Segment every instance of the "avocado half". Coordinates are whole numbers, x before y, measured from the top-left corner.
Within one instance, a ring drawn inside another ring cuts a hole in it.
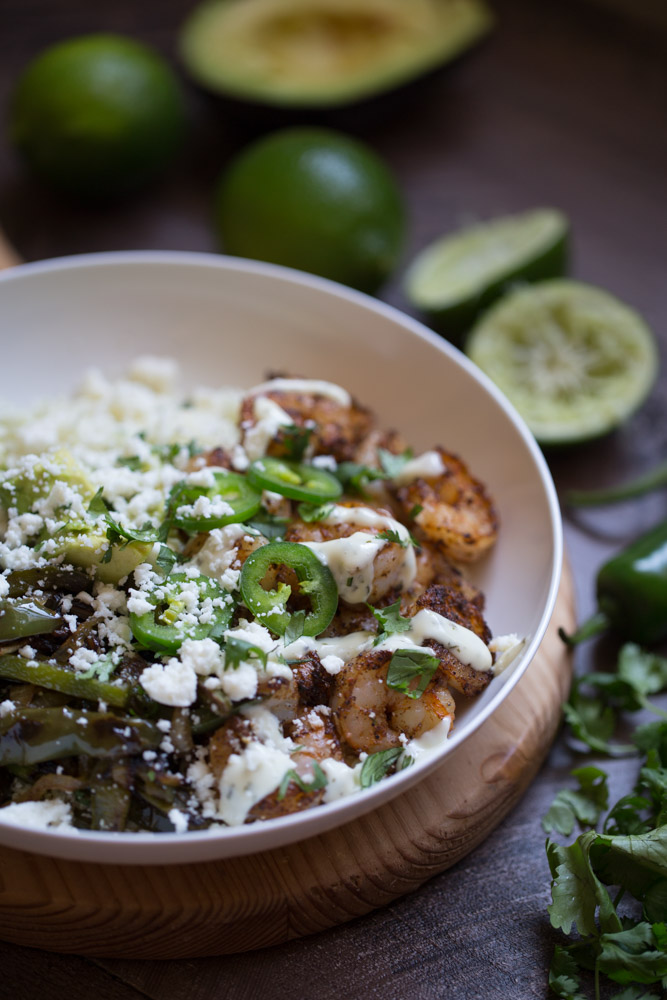
[[[184,64],[195,81],[208,90],[226,97],[284,108],[333,108],[363,101],[399,87],[454,59],[489,31],[494,20],[484,0],[209,0],[196,8],[180,30],[180,49]]]

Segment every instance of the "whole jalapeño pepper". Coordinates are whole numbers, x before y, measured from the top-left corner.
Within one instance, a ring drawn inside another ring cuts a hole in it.
[[[667,520],[646,532],[600,567],[596,582],[598,612],[582,625],[570,636],[561,635],[569,644],[575,644],[609,629],[628,639],[644,645],[651,645],[667,638]]]

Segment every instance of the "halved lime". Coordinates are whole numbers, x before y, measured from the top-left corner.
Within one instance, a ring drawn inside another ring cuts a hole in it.
[[[598,437],[620,425],[644,402],[654,383],[660,363],[653,333],[637,313],[601,289],[571,280],[552,280],[514,290],[493,307],[481,319],[468,338],[465,352],[502,390],[523,417],[539,442],[545,445],[574,443]]]
[[[444,236],[424,249],[415,259],[406,276],[405,293],[411,304],[425,314],[436,328],[452,339],[469,329],[480,311],[488,306],[513,284],[562,276],[566,269],[569,226],[567,218],[556,209],[542,208],[481,223]]]

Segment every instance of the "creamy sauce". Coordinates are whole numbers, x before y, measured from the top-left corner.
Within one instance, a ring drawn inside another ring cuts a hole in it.
[[[425,753],[436,749],[446,742],[451,726],[451,716],[446,716],[430,730],[425,733],[421,736],[408,741],[405,745],[405,754],[411,757],[415,760]]]
[[[248,458],[252,461],[265,456],[268,445],[277,435],[282,426],[289,426],[293,424],[292,418],[274,401],[264,396],[259,396],[254,403],[254,412],[256,423],[245,430],[243,445]]]
[[[277,378],[252,388],[247,395],[251,396],[273,391],[278,392],[292,392],[307,395],[317,395],[329,398],[345,407],[349,407],[352,401],[349,393],[342,387],[324,380],[317,380],[290,378]]]
[[[336,582],[340,598],[352,604],[367,601],[372,592],[374,580],[374,560],[386,542],[371,535],[367,532],[356,532],[349,536],[324,542],[304,542],[330,570]]]
[[[375,575],[375,557],[388,544],[396,544],[375,536],[366,531],[358,531],[347,537],[323,542],[304,542],[329,568],[336,582],[340,597],[349,603],[359,603],[367,601],[373,590]],[[408,589],[414,580],[417,572],[415,552],[407,528],[389,515],[365,506],[348,507],[336,504],[321,522],[328,525],[352,525],[381,532],[394,531],[404,544],[396,558],[402,559],[398,582],[403,590]]]
[[[472,630],[460,625],[429,609],[421,609],[411,620],[411,627],[408,631],[390,636],[375,648],[395,651],[404,648],[421,647],[424,642],[430,639],[438,642],[453,653],[462,663],[470,666],[477,671],[484,672],[492,668],[492,655],[485,643]]]
[[[266,709],[257,706],[242,713],[251,720],[258,740],[250,741],[241,754],[231,754],[219,782],[219,800],[215,816],[231,826],[242,825],[251,808],[279,786],[285,774],[294,765],[289,751],[294,749],[293,741],[282,736],[278,720]]]
[[[440,477],[446,470],[441,456],[438,451],[430,450],[408,461],[401,469],[393,480],[394,484],[400,487],[408,484],[419,478],[427,479]]]

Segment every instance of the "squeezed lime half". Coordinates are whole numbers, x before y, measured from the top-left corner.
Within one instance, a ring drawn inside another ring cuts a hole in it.
[[[411,304],[421,311],[438,330],[453,340],[469,329],[480,311],[488,306],[513,284],[537,281],[563,275],[567,267],[569,223],[564,214],[552,208],[540,208],[525,213],[494,219],[445,235],[424,249],[415,259],[406,276],[405,293]]]
[[[659,361],[655,337],[640,315],[602,289],[571,280],[551,280],[512,291],[484,315],[469,336],[465,349],[469,357],[495,382],[522,415],[538,441],[544,445],[566,444],[589,440],[609,432],[627,420],[646,399],[656,379]]]

